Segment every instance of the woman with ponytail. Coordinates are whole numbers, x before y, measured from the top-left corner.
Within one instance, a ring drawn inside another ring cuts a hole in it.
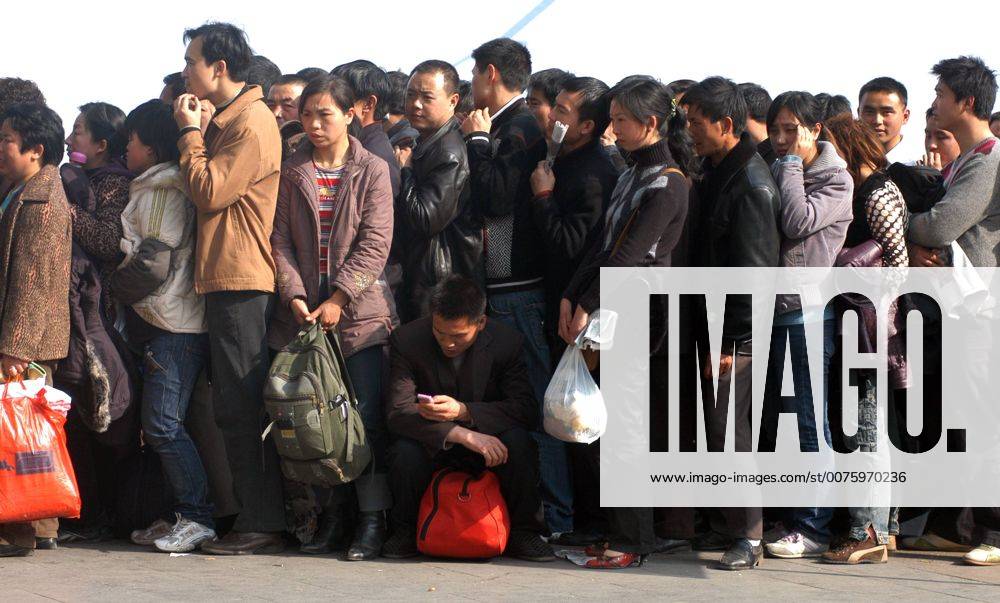
[[[631,76],[611,90],[611,122],[619,147],[628,153],[633,165],[620,176],[605,215],[603,236],[597,237],[565,291],[560,308],[559,335],[571,345],[587,324],[592,313],[598,308],[600,295],[599,270],[604,267],[674,266],[688,210],[689,179],[697,165],[687,130],[685,113],[673,100],[673,90],[649,76]],[[604,569],[625,568],[642,562],[656,547],[653,512],[651,507],[606,509],[610,526],[607,542],[587,549],[595,557],[586,567]],[[599,448],[591,444],[586,456],[596,475],[599,462]]]

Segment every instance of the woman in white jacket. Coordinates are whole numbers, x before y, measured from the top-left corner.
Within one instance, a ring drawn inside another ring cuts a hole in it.
[[[179,171],[177,143],[179,136],[170,108],[156,100],[139,105],[126,119],[128,168],[138,176],[131,182],[130,199],[122,215],[124,234],[120,245],[126,257],[113,276],[113,289],[126,308],[127,335],[131,346],[142,351],[144,359],[144,382],[141,417],[144,439],[157,452],[174,499],[175,524],[159,519],[146,529],[133,532],[132,539],[136,544],[152,545],[163,552],[188,552],[215,536],[206,475],[199,454],[183,425],[192,391],[208,355],[204,301],[194,290],[194,245],[195,213]]]

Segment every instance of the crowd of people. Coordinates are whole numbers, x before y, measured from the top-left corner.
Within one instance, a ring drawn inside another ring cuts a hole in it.
[[[554,546],[585,546],[593,569],[640,565],[648,554],[688,548],[721,552],[720,568],[752,569],[767,555],[849,564],[885,561],[896,547],[963,551],[970,565],[1000,565],[1000,509],[796,508],[655,509],[599,507],[599,444],[566,444],[542,430],[541,403],[556,363],[600,306],[600,268],[617,266],[832,267],[846,250],[876,242],[875,266],[952,266],[960,253],[974,267],[996,267],[1000,256],[1000,114],[991,115],[997,87],[994,73],[978,58],[963,56],[935,64],[936,98],[926,113],[924,156],[904,155],[901,129],[911,116],[906,87],[891,77],[877,77],[860,88],[856,116],[846,97],[789,90],[773,98],[759,85],[718,78],[664,82],[634,74],[613,85],[555,68],[534,73],[528,48],[508,38],[491,40],[474,49],[470,82],[443,60],[420,61],[409,73],[386,72],[366,59],[288,74],[250,49],[243,31],[222,22],[185,31],[184,70],[165,77],[161,95],[126,113],[108,102],[83,103],[69,135],[32,81],[0,78],[0,314],[0,368],[7,379],[37,368],[74,399],[66,431],[83,504],[81,518],[0,525],[0,556],[19,556],[69,543],[120,537],[162,551],[234,555],[281,552],[295,536],[306,555],[345,550],[347,560],[415,557],[418,505],[435,469],[448,466],[490,468],[498,477],[512,523],[506,555],[534,561],[552,560]],[[317,323],[339,339],[373,456],[362,476],[338,488],[307,487],[283,478],[274,444],[265,437],[262,393],[271,360],[305,326]],[[753,355],[750,303],[729,302],[719,373],[750,371]],[[802,307],[790,299],[779,306],[768,353],[783,358],[788,344],[798,383],[805,355]],[[783,398],[778,374],[764,404],[771,412],[803,410],[804,451],[832,438],[826,416],[817,435],[808,383]],[[652,403],[666,395],[664,338],[651,335]],[[871,451],[875,441],[874,413],[862,410],[856,447]],[[927,514],[925,530],[900,539],[900,517]],[[682,346],[682,369],[697,366],[697,345]],[[725,440],[725,416],[705,433],[710,441]],[[875,408],[874,382],[862,382],[863,402]],[[666,318],[653,310],[651,329],[665,332]],[[825,316],[825,336],[832,341],[840,324]],[[550,142],[556,122],[566,127],[561,144]],[[895,381],[890,397],[905,398],[905,386]],[[833,374],[839,358],[824,357],[824,370]]]

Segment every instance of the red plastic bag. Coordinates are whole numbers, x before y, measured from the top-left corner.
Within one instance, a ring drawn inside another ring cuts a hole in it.
[[[508,510],[501,493],[499,481],[493,472],[485,471],[478,476],[454,469],[442,469],[435,474],[422,499],[418,517],[417,546],[422,553],[430,556],[456,558],[491,558],[501,555],[505,549],[510,533],[510,522]]]
[[[81,502],[74,472],[67,448],[64,428],[65,414],[56,409],[69,400],[62,392],[44,386],[44,379],[38,383],[22,382],[4,384],[0,401],[0,523],[21,522],[47,518],[68,517],[79,517]]]

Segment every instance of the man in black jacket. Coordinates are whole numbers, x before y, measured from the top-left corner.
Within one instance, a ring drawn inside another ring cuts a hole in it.
[[[385,557],[400,558],[416,555],[416,526],[419,504],[436,468],[453,467],[479,472],[488,467],[499,477],[501,491],[510,513],[512,531],[505,555],[533,561],[553,560],[551,548],[541,540],[541,503],[538,490],[538,453],[529,431],[535,421],[536,405],[528,379],[523,354],[523,338],[516,331],[485,316],[486,298],[478,284],[462,277],[451,277],[436,287],[430,302],[432,315],[400,327],[390,337],[391,353],[389,387],[386,412],[389,430],[397,437],[390,454],[390,470],[394,501],[392,520],[394,532],[382,551]]]
[[[525,336],[525,351],[529,377],[538,402],[542,400],[551,376],[551,362],[549,348],[543,332],[545,301],[543,282],[545,250],[531,214],[530,175],[546,152],[544,136],[534,116],[521,95],[531,74],[531,56],[523,45],[506,37],[484,43],[473,51],[472,92],[476,108],[461,125],[468,149],[472,200],[485,221],[484,253],[489,315],[517,329]],[[569,490],[565,467],[553,474],[548,468],[552,466],[543,442],[542,479],[547,518],[555,522],[549,528],[555,532],[570,528],[569,520],[556,517],[566,515],[566,495],[556,496],[551,492]]]
[[[697,203],[689,217],[692,265],[711,267],[777,267],[779,262],[780,234],[779,225],[780,199],[777,187],[754,142],[746,132],[747,104],[736,83],[713,76],[690,88],[684,98],[688,111],[689,129],[698,155],[704,158],[704,178],[696,184]],[[738,431],[750,427],[750,399],[749,376],[752,365],[752,308],[749,295],[727,297],[719,378],[729,373],[736,388],[736,419]],[[721,508],[730,535],[735,539],[720,561],[720,568],[734,570],[754,568],[763,556],[761,508]],[[713,415],[719,420],[709,420],[707,437],[712,442],[724,441],[726,418],[712,413],[711,384],[705,381],[705,416]],[[701,344],[707,337],[707,324],[696,337]],[[704,377],[709,380],[710,369]]]
[[[556,329],[562,295],[588,247],[588,242],[601,227],[601,221],[619,176],[619,172],[601,145],[600,137],[609,124],[609,87],[603,82],[593,77],[574,77],[563,83],[551,111],[547,130],[550,136],[556,121],[568,126],[565,137],[551,166],[545,161],[539,162],[530,179],[533,196],[530,206],[535,224],[540,233],[545,252],[546,332],[550,346],[562,348]]]
[[[618,170],[601,144],[600,137],[609,124],[609,88],[605,83],[593,77],[573,77],[561,83],[548,118],[547,132],[550,137],[556,121],[568,127],[562,144],[551,166],[544,160],[538,163],[530,181],[534,197],[530,206],[546,252],[544,289],[546,297],[545,332],[554,363],[566,346],[558,335],[559,308],[563,293],[595,236],[599,236],[604,214],[619,176]],[[579,446],[568,446],[576,479],[570,488],[559,488],[560,483],[571,483],[568,474],[562,482],[560,470],[566,465],[567,447],[549,436],[550,443],[539,440],[543,477],[547,473],[553,477],[544,486],[552,488],[542,496],[550,502],[545,511],[551,529],[564,535],[560,542],[575,543],[600,527],[592,524],[601,524],[599,494],[589,485],[597,480],[597,475],[588,475],[591,468]]]
[[[398,195],[400,188],[400,169],[388,136],[383,127],[383,119],[386,113],[386,104],[385,100],[388,96],[390,84],[386,73],[371,61],[363,60],[357,60],[337,66],[331,71],[332,75],[342,78],[349,83],[354,91],[354,103],[356,122],[358,124],[357,137],[365,149],[388,163],[391,188],[394,198]]]
[[[469,200],[469,172],[466,147],[453,116],[458,102],[458,75],[453,66],[444,61],[430,60],[420,64],[412,71],[406,94],[406,114],[411,124],[420,134],[416,148],[397,148],[396,155],[401,167],[401,190],[396,202],[393,246],[402,264],[403,282],[397,297],[397,308],[402,322],[428,315],[430,291],[442,280],[452,274],[462,275],[480,282],[484,279],[482,261],[482,224]]]

